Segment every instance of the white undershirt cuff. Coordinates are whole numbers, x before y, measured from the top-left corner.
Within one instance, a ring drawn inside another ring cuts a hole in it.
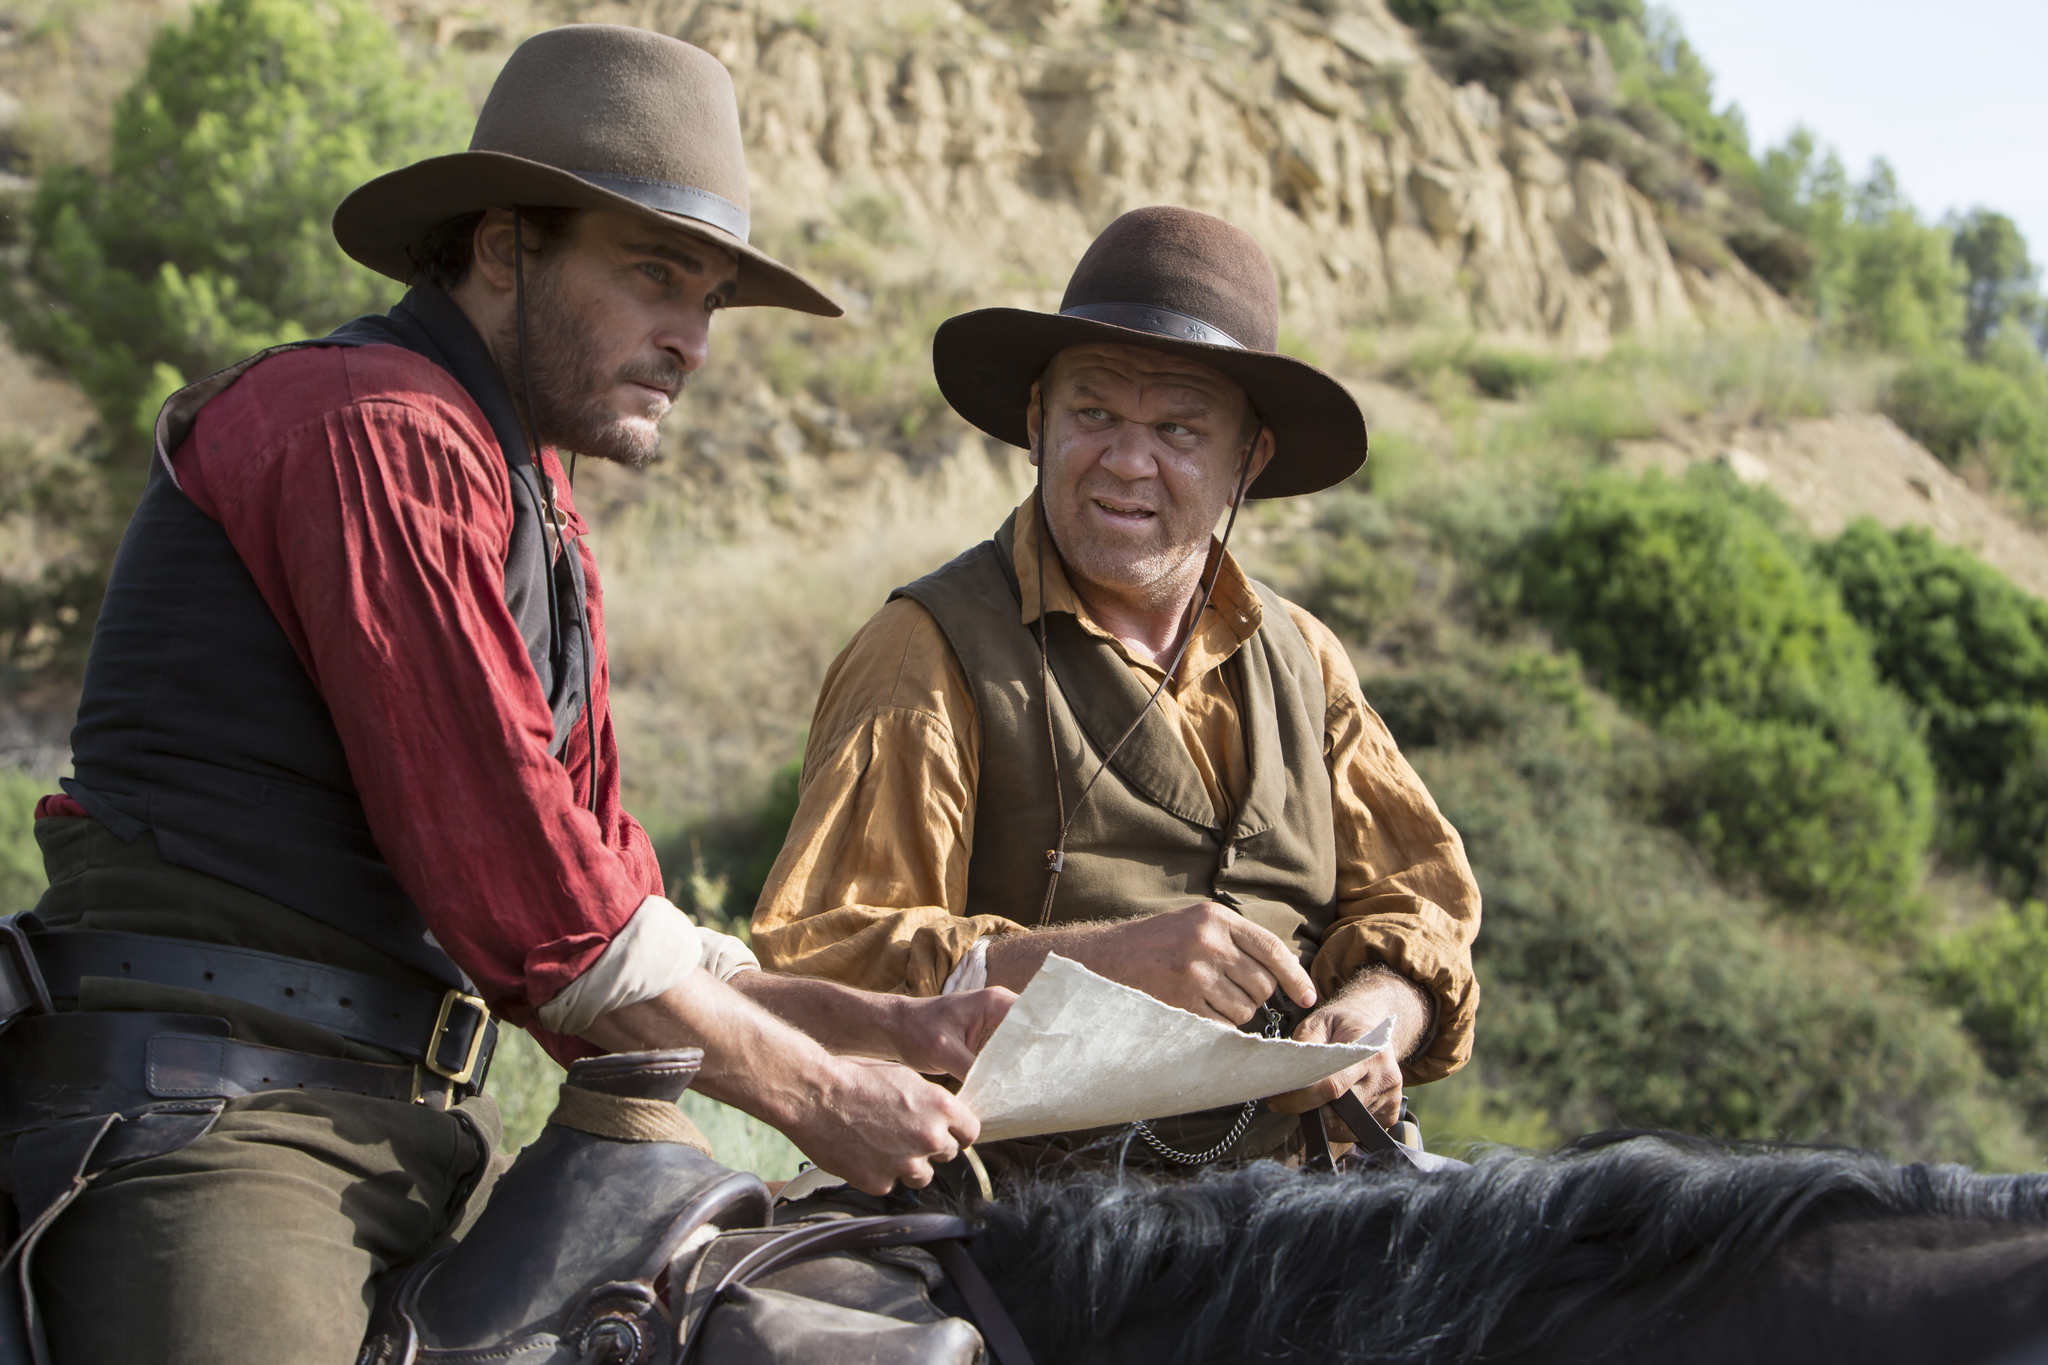
[[[655,997],[684,982],[700,966],[724,980],[739,971],[759,966],[750,949],[736,939],[695,925],[685,913],[664,897],[648,896],[593,964],[536,1011],[537,1022],[552,1033],[580,1035],[600,1018],[613,1011]]]
[[[959,960],[943,985],[941,994],[946,995],[982,989],[987,986],[987,956],[989,947],[993,940],[993,936],[982,936],[975,941]]]

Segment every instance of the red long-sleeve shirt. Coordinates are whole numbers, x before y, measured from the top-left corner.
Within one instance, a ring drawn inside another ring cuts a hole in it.
[[[504,459],[483,412],[446,370],[399,346],[300,349],[264,361],[206,407],[172,461],[181,489],[223,527],[332,713],[373,837],[443,949],[470,975],[494,1010],[519,1024],[595,961],[645,898],[664,889],[646,832],[621,807],[597,564],[578,538],[595,648],[590,706],[559,761],[550,755],[554,720],[504,595],[504,565],[514,516]],[[586,534],[553,451],[542,460],[573,538]],[[598,718],[596,816],[581,801],[590,779],[589,717]],[[558,1053],[586,1050],[554,1039]]]

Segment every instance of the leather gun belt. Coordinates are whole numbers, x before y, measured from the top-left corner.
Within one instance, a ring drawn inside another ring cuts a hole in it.
[[[0,921],[0,1027],[9,1030],[4,1053],[10,1072],[29,1064],[26,1054],[50,1050],[76,1067],[108,1069],[108,1085],[144,1102],[197,1093],[229,1097],[268,1089],[313,1088],[444,1104],[481,1090],[498,1031],[482,1001],[459,990],[437,992],[301,959],[196,941],[113,932],[44,930],[26,915]],[[382,1065],[259,1046],[225,1037],[225,1023],[210,1016],[71,1011],[86,977],[147,982],[216,995],[276,1012],[402,1056],[412,1065]],[[68,1021],[123,1018],[154,1022],[146,1033],[129,1039],[132,1029]],[[6,1085],[14,1102],[30,1096]]]
[[[173,1102],[231,1099],[255,1093],[291,1089],[335,1091],[447,1109],[468,1090],[415,1065],[391,1065],[322,1056],[243,1042],[230,1037],[228,1021],[212,1016],[148,1012],[94,1011],[27,1016],[16,1021],[0,1044],[0,1129],[17,1130],[95,1114],[128,1113]]]

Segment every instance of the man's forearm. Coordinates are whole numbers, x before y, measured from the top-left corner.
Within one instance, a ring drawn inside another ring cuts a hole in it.
[[[1337,995],[1334,1001],[1377,1019],[1392,1017],[1396,1022],[1390,1050],[1404,1062],[1422,1053],[1434,1035],[1435,999],[1411,980],[1383,964],[1375,964],[1356,973]]]
[[[692,1088],[784,1129],[818,1101],[816,1079],[829,1061],[828,1050],[805,1031],[776,1017],[741,991],[701,970],[693,972],[687,982],[651,999],[617,1009],[596,1020],[583,1037],[610,1052],[692,1047],[704,1050],[704,1061]],[[750,971],[741,977],[766,975]]]
[[[990,943],[987,952],[987,984],[1021,992],[1043,964],[1047,955],[1056,953],[1113,979],[1117,979],[1114,972],[1095,960],[1102,925],[1091,924],[1002,935]]]
[[[727,985],[835,1053],[898,1059],[904,998],[857,989],[816,977],[774,974],[767,971],[742,971],[729,978]]]
[[[1007,1013],[1012,996],[1008,991],[986,988],[938,998],[916,998],[865,991],[820,979],[744,970],[729,979],[737,990],[835,1053],[898,1061],[925,1075],[950,1074],[964,1079],[983,1043]]]

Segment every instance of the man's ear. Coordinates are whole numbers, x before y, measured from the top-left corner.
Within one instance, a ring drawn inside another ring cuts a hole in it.
[[[514,289],[516,240],[514,215],[510,209],[500,207],[487,210],[475,229],[472,237],[473,269],[495,290],[509,294]]]
[[[1276,441],[1271,428],[1262,424],[1252,449],[1249,470],[1243,485],[1247,490],[1254,484],[1270,462],[1276,452]],[[1232,503],[1236,502],[1236,487],[1232,488]]]
[[[1028,459],[1035,468],[1040,463],[1041,413],[1040,382],[1034,381],[1027,399],[1026,420],[1028,443]]]

